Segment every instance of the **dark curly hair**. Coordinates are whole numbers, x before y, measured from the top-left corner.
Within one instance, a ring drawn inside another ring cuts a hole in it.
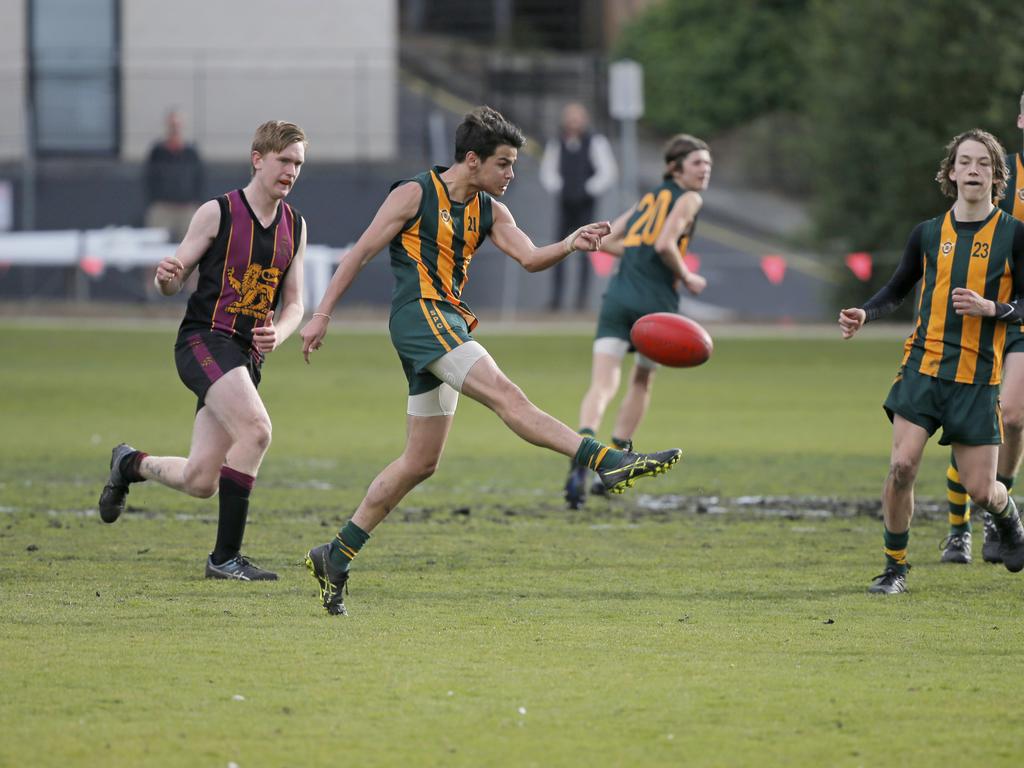
[[[457,127],[455,135],[455,162],[462,162],[469,151],[475,152],[482,161],[493,155],[499,146],[506,145],[519,149],[525,145],[524,135],[520,129],[501,115],[498,111],[488,106],[480,106],[465,115],[462,123]]]

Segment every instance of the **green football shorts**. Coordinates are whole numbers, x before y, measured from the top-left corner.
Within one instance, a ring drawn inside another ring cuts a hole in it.
[[[1002,441],[1002,428],[998,386],[979,384],[965,384],[933,377],[903,367],[890,390],[883,407],[890,420],[897,414],[926,430],[930,436],[941,426],[943,430],[939,441],[941,445],[957,444],[968,445],[999,445]]]
[[[472,339],[465,318],[446,302],[428,299],[419,299],[392,309],[389,327],[392,342],[401,361],[409,386],[409,395],[416,395],[428,392],[440,386],[441,380],[426,369],[428,365],[449,352]]]

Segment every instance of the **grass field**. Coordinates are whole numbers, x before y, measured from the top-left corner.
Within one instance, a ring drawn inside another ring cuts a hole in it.
[[[989,565],[939,566],[940,518],[917,520],[911,541],[911,593],[891,599],[868,598],[863,589],[881,567],[881,523],[870,516],[825,516],[770,502],[776,513],[693,514],[666,497],[701,497],[712,507],[749,494],[875,500],[887,468],[889,428],[879,407],[900,354],[896,339],[719,337],[712,362],[696,371],[660,371],[650,418],[636,437],[641,447],[682,446],[685,461],[668,475],[639,485],[627,496],[568,513],[559,499],[566,461],[517,441],[485,408],[463,400],[442,467],[378,529],[354,567],[346,620],[324,615],[300,559],[309,546],[327,540],[351,512],[373,475],[402,449],[405,380],[383,333],[336,334],[308,369],[292,339],[267,364],[262,391],[274,421],[274,440],[255,492],[245,549],[282,580],[259,586],[204,581],[201,566],[215,534],[216,502],[194,500],[150,484],[133,487],[126,518],[104,527],[94,512],[111,446],[121,440],[164,454],[187,451],[193,401],[177,380],[171,355],[173,328],[33,327],[0,324],[0,731],[0,766],[510,766],[1019,765],[1024,739],[1018,692],[1024,672],[1023,578]],[[583,335],[489,333],[485,325],[477,336],[537,404],[573,425],[587,376],[590,341]],[[946,453],[935,444],[928,451],[918,493],[940,499]]]

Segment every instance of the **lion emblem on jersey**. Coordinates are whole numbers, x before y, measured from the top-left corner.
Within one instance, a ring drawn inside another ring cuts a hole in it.
[[[263,320],[272,306],[281,277],[281,270],[275,267],[265,268],[258,264],[249,264],[241,280],[236,279],[234,267],[227,269],[227,281],[240,297],[225,308],[228,313],[239,314]]]
[[[1017,191],[1017,195],[1019,199],[1023,202],[1024,202],[1024,187],[1023,187]]]
[[[946,241],[941,245],[941,250],[944,255],[948,255],[953,249],[953,245],[951,241]]]

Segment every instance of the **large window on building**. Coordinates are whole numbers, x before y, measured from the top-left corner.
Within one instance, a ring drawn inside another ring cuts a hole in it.
[[[34,140],[39,154],[81,154],[114,155],[119,151],[119,37],[118,0],[29,0],[28,7],[32,103],[34,107]]]

